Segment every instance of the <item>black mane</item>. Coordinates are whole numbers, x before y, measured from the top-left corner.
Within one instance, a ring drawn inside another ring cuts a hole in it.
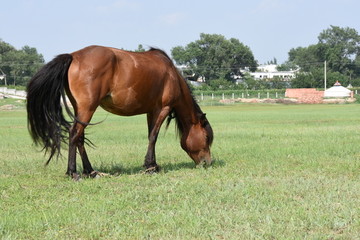
[[[190,87],[188,83],[180,73],[177,69],[175,65],[174,65],[172,60],[166,52],[162,50],[157,48],[152,47],[148,50],[151,51],[155,51],[161,54],[162,55],[170,62],[177,72],[179,76],[186,84],[188,88],[192,98],[193,98],[194,105],[198,113],[202,113],[202,112],[196,101],[191,88]]]
[[[205,123],[203,127],[205,128],[208,134],[208,138],[209,144],[210,146],[213,140],[213,133],[210,124],[207,120],[199,105],[198,104],[188,83],[180,73],[173,63],[172,59],[170,58],[166,52],[160,49],[151,47],[149,51],[152,51],[157,52],[166,58],[172,66],[173,68],[177,73],[177,74],[182,81],[186,84],[187,88],[189,91],[195,111],[196,115],[200,118],[204,117],[205,119]],[[176,110],[173,108],[169,114],[167,119],[166,126],[167,129],[172,119],[175,119],[176,123],[176,127],[178,131],[179,137],[181,137],[182,136],[184,131],[184,127],[182,123],[177,115]]]

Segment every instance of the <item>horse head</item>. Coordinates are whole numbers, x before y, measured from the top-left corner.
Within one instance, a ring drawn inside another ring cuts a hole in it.
[[[211,126],[206,117],[206,114],[202,113],[198,113],[199,120],[196,124],[192,124],[188,130],[182,135],[181,142],[182,147],[198,166],[203,164],[207,165],[211,165],[212,161],[211,156],[210,149],[213,139],[213,132]]]

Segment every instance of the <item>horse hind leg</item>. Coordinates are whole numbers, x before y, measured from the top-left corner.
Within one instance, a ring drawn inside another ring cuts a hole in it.
[[[90,162],[84,145],[85,141],[85,134],[83,133],[79,140],[78,145],[78,149],[80,156],[82,160],[83,166],[83,175],[94,177],[98,174],[97,173],[96,170],[95,172]]]
[[[94,170],[90,162],[84,145],[85,141],[84,132],[80,139],[78,146],[78,150],[82,160],[83,168],[83,175],[89,177],[94,178],[104,176],[108,176],[108,174]]]
[[[69,134],[69,141],[68,160],[68,165],[66,174],[68,175],[75,180],[79,180],[81,178],[80,177],[77,172],[76,167],[76,155],[77,143],[79,140],[78,132],[77,123],[75,122],[70,129]]]
[[[83,123],[89,122],[94,112],[87,112],[86,114],[82,114],[81,118],[77,113],[76,116],[77,116],[69,132],[69,149],[68,162],[68,166],[66,174],[70,175],[74,180],[78,180],[81,178],[77,172],[76,167],[76,159],[77,147],[79,150],[79,152],[82,159],[84,171],[86,173],[91,173],[95,170],[93,170],[87,155],[84,145],[84,131],[87,125]]]

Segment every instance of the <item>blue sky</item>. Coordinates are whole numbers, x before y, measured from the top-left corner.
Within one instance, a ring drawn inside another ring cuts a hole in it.
[[[304,47],[317,42],[317,36],[331,25],[355,28],[360,34],[360,0],[224,0],[220,1],[204,0],[184,0],[180,1],[162,0],[73,0],[12,0],[1,2],[0,38],[19,49],[26,45],[37,48],[38,52],[44,55],[45,60],[49,62],[56,54],[72,52],[92,44],[102,45],[133,50],[141,43],[144,47],[151,46],[161,48],[169,54],[172,47],[183,46],[198,39],[201,33],[220,34],[228,38],[236,38],[249,47],[260,64],[275,58],[281,63],[287,60],[289,50],[299,46]]]

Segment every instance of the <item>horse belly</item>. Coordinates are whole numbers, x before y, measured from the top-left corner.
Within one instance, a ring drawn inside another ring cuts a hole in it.
[[[140,101],[142,100],[136,98],[136,94],[133,92],[134,93],[129,93],[129,91],[128,91],[121,93],[121,92],[115,95],[111,94],[109,94],[101,100],[100,105],[103,109],[114,114],[124,116],[130,116],[134,115],[143,114],[149,112],[147,101]]]

